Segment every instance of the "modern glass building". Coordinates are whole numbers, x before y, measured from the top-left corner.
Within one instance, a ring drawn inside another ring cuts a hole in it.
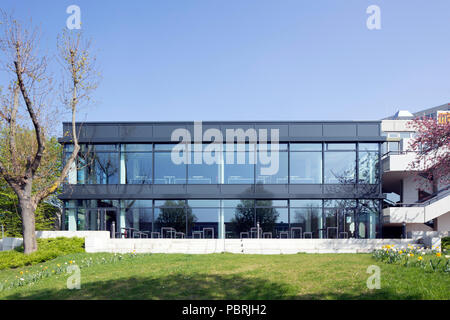
[[[193,139],[199,136],[192,122],[83,123],[78,125],[79,139],[81,149],[76,163],[70,172],[60,197],[64,202],[63,224],[66,230],[110,230],[113,237],[189,238],[382,238],[380,220],[382,193],[380,175],[380,147],[385,138],[381,134],[379,121],[345,122],[294,122],[203,122],[200,138],[191,143],[185,140],[179,145],[180,136],[174,139],[174,132],[180,129]],[[71,154],[71,123],[63,123],[64,135],[59,141],[64,145],[65,158]],[[262,142],[264,137],[269,138],[268,147]],[[263,168],[277,168],[268,174]],[[273,137],[272,132],[277,132],[278,140]]]

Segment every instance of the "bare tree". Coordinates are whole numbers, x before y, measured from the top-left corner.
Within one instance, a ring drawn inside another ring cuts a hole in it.
[[[31,22],[26,27],[2,10],[1,14],[0,55],[0,65],[9,85],[7,91],[2,94],[0,113],[0,176],[4,178],[17,195],[23,226],[24,252],[28,254],[37,250],[37,243],[35,233],[35,211],[39,203],[55,192],[65,179],[77,156],[79,149],[75,121],[78,107],[85,102],[89,102],[92,92],[97,86],[97,75],[94,69],[94,60],[89,53],[89,42],[83,41],[81,32],[64,31],[57,41],[58,55],[63,68],[62,90],[59,94],[63,102],[63,107],[55,106],[51,99],[54,93],[54,82],[48,70],[49,57],[39,53],[40,29],[33,26]],[[60,149],[53,147],[47,142],[52,139],[49,134],[55,126],[54,115],[66,107],[71,113],[73,151],[62,166],[60,160],[61,154]]]

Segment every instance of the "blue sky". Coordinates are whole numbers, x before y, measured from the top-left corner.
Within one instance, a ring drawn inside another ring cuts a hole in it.
[[[93,38],[103,79],[95,96],[97,102],[87,115],[87,121],[243,120],[375,120],[391,115],[398,109],[418,110],[450,102],[450,0],[421,1],[339,0],[330,1],[270,0],[220,0],[96,1],[2,0],[0,7],[13,12],[21,19],[32,18],[35,23],[42,23],[44,47],[50,51],[54,50],[56,36],[66,25],[66,7],[74,3],[81,8],[82,27],[85,33]],[[367,30],[366,23],[368,16],[366,10],[369,5],[378,5],[381,10],[381,30]]]

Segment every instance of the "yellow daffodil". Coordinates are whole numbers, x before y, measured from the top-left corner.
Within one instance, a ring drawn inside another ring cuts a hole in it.
[[[439,252],[437,252],[436,255],[437,257],[441,257],[441,253]]]
[[[419,261],[423,260],[422,256],[419,256],[418,259]]]
[[[20,271],[20,274],[23,275],[23,271]]]

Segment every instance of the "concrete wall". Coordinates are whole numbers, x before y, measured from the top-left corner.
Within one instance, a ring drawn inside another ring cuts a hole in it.
[[[433,193],[432,185],[424,179],[411,174],[410,176],[406,176],[403,180],[403,203],[414,203],[419,200],[418,195],[418,189],[423,190],[431,194]],[[420,179],[420,181],[417,180]]]
[[[6,237],[2,239],[2,245],[1,250],[4,251],[12,250],[17,247],[21,246],[23,242],[22,238],[14,238]]]
[[[408,122],[412,120],[382,120],[381,125],[381,130],[384,132],[394,132],[409,131],[413,131],[412,129],[407,126]]]
[[[86,240],[86,252],[99,252],[122,253],[132,252],[141,253],[173,253],[202,254],[226,252],[232,253],[255,254],[294,254],[302,252],[307,253],[368,253],[387,244],[393,244],[399,247],[405,247],[409,244],[414,244],[417,242],[412,239],[228,239],[224,240],[210,239],[97,239],[91,238]]]
[[[420,243],[429,248],[434,247],[441,247],[441,239],[442,237],[446,237],[450,235],[450,231],[439,232],[441,231],[413,231],[408,234],[408,237],[415,239]]]
[[[437,231],[445,231],[450,232],[450,212],[447,213],[437,218]],[[450,211],[450,208],[449,209]]]
[[[110,237],[110,232],[108,231],[36,231],[36,234],[37,238],[45,238],[68,237],[91,238],[109,239]]]
[[[406,225],[406,230],[407,234],[409,232],[422,231],[426,232],[431,231],[435,231],[430,227],[422,223],[410,223]]]
[[[37,238],[46,238],[69,237],[76,237],[88,239],[109,239],[110,235],[109,231],[36,231]],[[21,246],[23,242],[22,238],[11,238],[5,237],[1,242],[0,251],[12,250],[17,247]]]

